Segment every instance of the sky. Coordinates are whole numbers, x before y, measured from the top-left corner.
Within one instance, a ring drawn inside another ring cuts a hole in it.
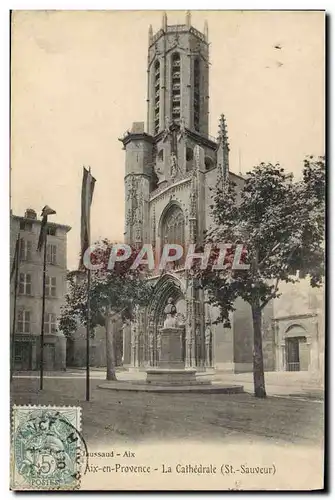
[[[124,223],[124,176],[125,154],[118,140],[134,121],[146,121],[146,72],[149,24],[155,33],[161,26],[162,11],[15,11],[12,20],[11,47],[11,204],[14,214],[23,215],[26,208],[32,207],[39,213],[46,203],[58,212],[51,220],[73,227],[68,234],[68,269],[78,267],[80,227],[80,197],[83,165],[90,166],[96,180],[91,219],[92,242],[104,236],[114,241],[123,239]],[[278,162],[287,170],[300,177],[304,156],[325,154],[324,12],[311,11],[192,11],[192,26],[203,32],[204,20],[208,21],[210,48],[210,135],[217,135],[219,114],[225,113],[230,143],[230,171],[245,173],[261,161]],[[184,24],[185,11],[168,11],[168,24]]]

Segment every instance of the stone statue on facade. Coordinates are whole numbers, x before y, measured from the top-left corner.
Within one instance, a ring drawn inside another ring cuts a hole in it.
[[[174,179],[177,175],[177,167],[178,169],[177,162],[177,158],[175,153],[171,153],[170,161],[171,167],[171,178]]]
[[[175,328],[178,326],[177,323],[177,316],[176,318],[177,311],[176,307],[172,298],[171,297],[168,299],[168,303],[164,309],[164,313],[166,316],[163,327],[166,328]]]
[[[171,124],[170,119],[167,115],[165,118],[165,126],[163,138],[163,142],[166,141],[166,140],[170,134],[170,126]]]
[[[182,117],[180,120],[180,127],[178,135],[178,140],[180,143],[181,138],[184,136],[185,132],[185,119]]]
[[[160,164],[158,163],[155,164],[154,170],[157,176],[158,180],[159,183],[163,181],[164,179],[164,173]]]

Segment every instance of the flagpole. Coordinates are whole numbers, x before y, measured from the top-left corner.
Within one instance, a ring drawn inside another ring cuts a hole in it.
[[[87,269],[87,315],[86,338],[86,401],[90,401],[90,334],[91,318],[90,295],[90,290],[91,274],[90,269]],[[87,244],[90,245],[90,230],[89,230],[87,234],[88,239]],[[91,168],[89,167],[87,172],[91,173]],[[88,222],[88,227],[90,228],[90,219]]]
[[[87,314],[86,323],[87,321],[86,328],[86,401],[90,401],[90,341],[91,319],[91,300],[90,296],[91,280],[91,270],[87,268]],[[87,234],[87,245],[90,246],[91,240],[90,228]],[[87,167],[90,174],[91,174],[91,167]],[[89,229],[91,226],[90,221],[89,219],[88,224]]]
[[[42,285],[43,289],[42,294],[42,306],[41,323],[40,346],[40,390],[43,390],[43,385],[44,363],[44,326],[45,320],[44,322],[45,310],[45,296],[46,274],[46,268],[47,246],[47,232],[46,230],[44,242],[43,266],[43,272]],[[46,223],[47,225],[47,218]]]
[[[87,300],[86,323],[86,401],[90,401],[90,344],[91,322],[91,299],[90,295],[91,281],[91,271],[85,266],[84,268],[84,256],[86,251],[90,245],[90,209],[92,201],[94,186],[96,181],[92,176],[90,167],[87,169],[83,166],[83,175],[81,199],[81,251],[80,268],[82,269],[87,268]]]
[[[13,314],[12,332],[11,339],[11,357],[10,382],[13,378],[14,369],[15,355],[15,339],[16,317],[17,294],[18,280],[19,265],[20,241],[20,233],[18,233],[16,245],[15,250],[15,257],[14,255],[15,263],[15,268],[14,291]]]
[[[90,327],[91,321],[90,294],[90,290],[91,274],[90,269],[87,269],[87,316],[86,339],[86,401],[90,401]]]

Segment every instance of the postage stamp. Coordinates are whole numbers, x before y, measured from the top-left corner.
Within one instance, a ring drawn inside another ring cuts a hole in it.
[[[12,413],[11,490],[71,490],[79,488],[81,475],[85,468],[85,443],[81,435],[81,408],[65,406],[13,406]]]

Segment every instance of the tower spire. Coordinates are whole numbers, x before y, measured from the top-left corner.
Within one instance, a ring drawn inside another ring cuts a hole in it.
[[[208,42],[208,24],[207,20],[205,20],[204,25],[204,34],[206,42]]]
[[[186,25],[189,29],[191,26],[191,13],[192,12],[188,11],[186,13]]]
[[[167,28],[167,16],[166,12],[164,12],[162,18],[162,28],[165,32]]]
[[[223,185],[225,185],[228,178],[229,168],[229,149],[228,136],[226,122],[224,114],[221,114],[219,121],[218,142],[217,158],[218,166],[218,178]]]
[[[153,31],[152,26],[150,23],[148,31],[148,35],[149,45],[151,44],[153,36]]]
[[[228,136],[227,131],[226,120],[224,114],[221,114],[219,121],[218,141],[220,143],[221,143],[226,146],[229,146],[228,141]]]

